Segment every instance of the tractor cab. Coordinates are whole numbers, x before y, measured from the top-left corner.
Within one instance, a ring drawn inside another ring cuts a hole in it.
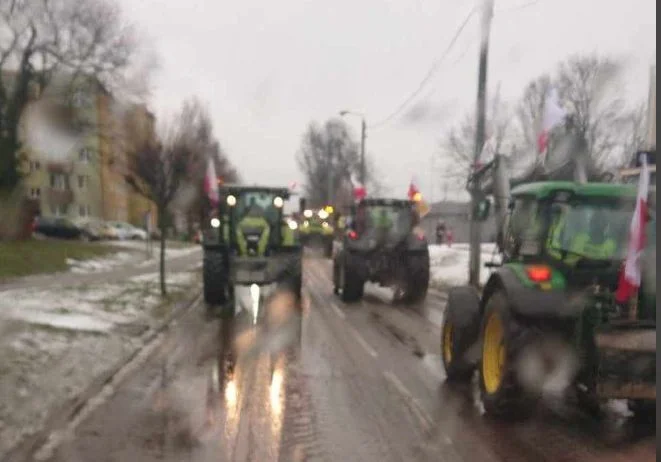
[[[204,240],[204,287],[205,299],[210,305],[224,304],[233,297],[233,285],[266,285],[285,282],[300,296],[301,284],[301,249],[296,231],[295,222],[286,218],[283,212],[286,201],[290,199],[290,191],[286,188],[250,186],[228,186],[223,187],[220,192],[221,205],[218,216],[211,219],[211,228]]]

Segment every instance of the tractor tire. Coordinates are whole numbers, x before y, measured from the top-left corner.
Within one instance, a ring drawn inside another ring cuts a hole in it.
[[[481,354],[479,364],[479,384],[482,401],[487,414],[497,418],[512,420],[518,420],[526,417],[533,411],[537,398],[522,387],[518,379],[517,362],[527,342],[528,336],[527,328],[523,326],[514,319],[511,313],[505,292],[497,291],[490,296],[486,305],[482,321],[480,338],[481,342]]]
[[[205,250],[203,258],[203,293],[206,304],[211,306],[224,305],[229,301],[228,298],[227,288],[228,284],[224,258],[222,253],[215,251]]]
[[[341,298],[343,302],[349,303],[359,301],[362,297],[364,293],[364,282],[345,260],[345,261],[340,264],[342,265],[339,270],[341,293]]]
[[[633,418],[636,422],[654,424],[656,416],[656,401],[646,400],[629,400],[628,403],[629,410],[634,414]]]
[[[428,252],[422,255],[414,255],[408,256],[406,265],[407,271],[406,276],[407,280],[406,285],[406,289],[403,300],[406,304],[414,304],[419,303],[425,299],[428,291],[430,276],[430,261]]]
[[[447,304],[441,328],[441,356],[448,381],[459,382],[470,381],[477,363],[477,358],[471,358],[471,348],[476,349],[479,336],[480,324],[480,300],[477,291],[471,287],[456,287],[449,291]]]

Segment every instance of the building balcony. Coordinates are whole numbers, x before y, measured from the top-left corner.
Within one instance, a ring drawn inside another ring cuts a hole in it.
[[[69,161],[65,161],[61,162],[48,162],[46,168],[48,173],[54,173],[63,174],[67,175],[73,173],[73,162]]]
[[[49,187],[46,191],[46,198],[49,205],[55,206],[68,205],[72,203],[74,199],[73,191],[69,189],[61,189]]]

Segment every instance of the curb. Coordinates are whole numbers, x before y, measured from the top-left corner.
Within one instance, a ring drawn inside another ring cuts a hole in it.
[[[138,357],[142,351],[175,321],[189,311],[198,305],[202,297],[197,289],[193,297],[175,304],[174,308],[168,317],[157,325],[140,336],[141,345],[106,372],[97,377],[77,396],[66,401],[62,406],[52,409],[42,428],[35,433],[27,436],[4,455],[2,460],[6,462],[27,462],[33,460],[33,454],[48,442],[52,433],[64,426],[79,415],[89,401],[103,390],[105,386],[110,384],[124,369],[128,365]],[[125,380],[130,375],[128,374],[120,380]]]

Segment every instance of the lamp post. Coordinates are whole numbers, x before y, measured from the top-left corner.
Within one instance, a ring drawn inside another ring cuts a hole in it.
[[[339,113],[342,117],[346,115],[353,115],[357,116],[361,118],[361,138],[360,161],[360,181],[364,188],[366,179],[365,158],[365,152],[366,130],[366,124],[365,117],[363,114],[350,111],[344,110]]]

